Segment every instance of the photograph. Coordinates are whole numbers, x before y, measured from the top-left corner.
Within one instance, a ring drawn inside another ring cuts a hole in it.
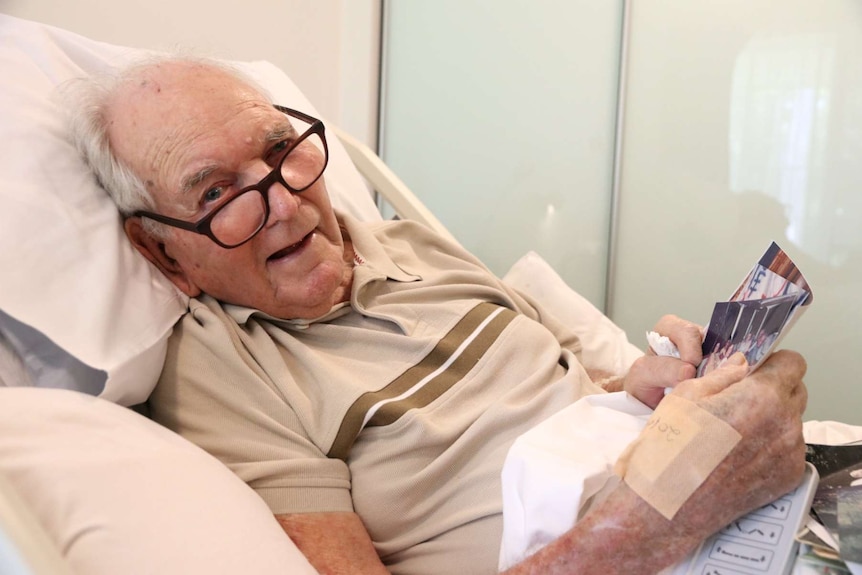
[[[856,462],[821,478],[812,503],[812,508],[818,520],[838,542],[840,556],[844,561],[862,562],[862,461],[857,459]]]
[[[741,283],[730,299],[732,301],[740,301],[775,297],[780,295],[795,294],[803,295],[798,303],[806,305],[811,302],[810,289],[807,282],[791,259],[777,244],[773,242],[758,262]]]
[[[736,352],[742,352],[752,369],[757,367],[773,348],[797,300],[797,295],[792,294],[760,300],[721,302],[716,304],[708,326],[703,345],[704,357],[698,369],[698,376],[703,376],[719,366],[728,358]]]

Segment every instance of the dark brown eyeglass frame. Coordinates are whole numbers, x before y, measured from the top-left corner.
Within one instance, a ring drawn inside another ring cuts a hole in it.
[[[141,210],[134,212],[133,216],[147,218],[174,227],[207,236],[218,245],[226,249],[230,249],[238,247],[249,241],[262,230],[269,218],[270,210],[268,189],[277,182],[294,194],[302,193],[317,182],[327,167],[329,157],[327,141],[325,135],[325,127],[322,121],[299,111],[274,104],[274,108],[287,115],[311,124],[283,154],[271,171],[257,183],[244,188],[195,223],[150,212]],[[211,223],[217,214],[240,196],[253,191],[258,191],[264,199],[264,215],[260,224],[257,229],[241,242],[234,244],[226,244],[215,237],[211,229]],[[291,152],[300,144],[313,134],[319,135],[323,144],[324,154],[324,164],[319,175],[307,185],[300,189],[290,186],[284,179],[281,173],[282,164]]]

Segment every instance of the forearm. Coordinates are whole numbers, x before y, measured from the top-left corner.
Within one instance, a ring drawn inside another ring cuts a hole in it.
[[[369,536],[359,516],[354,513],[338,512],[320,513],[292,514],[275,515],[277,520],[287,534],[318,572],[329,575],[384,575],[388,572],[380,560]]]
[[[680,560],[708,534],[697,533],[698,529],[688,529],[681,523],[669,521],[647,504],[623,483],[608,498],[593,509],[569,531],[547,546],[507,571],[505,575],[540,574],[546,575],[576,573],[583,575],[617,573],[654,573]]]

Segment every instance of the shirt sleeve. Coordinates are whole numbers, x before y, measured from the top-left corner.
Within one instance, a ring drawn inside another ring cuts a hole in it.
[[[170,339],[165,366],[160,380],[150,399],[151,414],[153,418],[210,453],[232,470],[261,496],[275,514],[338,511],[352,511],[349,469],[343,461],[327,457],[305,430],[297,413],[287,402],[257,358],[274,350],[260,349],[272,344],[264,334],[246,330],[229,317],[213,299],[204,296],[204,302],[192,299],[189,311],[176,327]]]

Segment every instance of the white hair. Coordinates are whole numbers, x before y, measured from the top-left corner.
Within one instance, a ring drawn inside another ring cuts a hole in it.
[[[109,108],[119,87],[149,68],[166,63],[194,63],[207,66],[226,73],[260,93],[264,98],[271,102],[271,96],[259,84],[236,68],[222,61],[183,54],[164,54],[141,59],[123,68],[111,69],[105,72],[75,79],[60,86],[59,92],[66,110],[68,122],[74,144],[94,173],[99,183],[112,198],[124,218],[131,216],[138,210],[153,210],[155,206],[153,197],[140,177],[124,162],[117,156],[108,135],[107,117]],[[145,218],[143,222],[146,231],[156,236],[163,235],[164,226]]]

